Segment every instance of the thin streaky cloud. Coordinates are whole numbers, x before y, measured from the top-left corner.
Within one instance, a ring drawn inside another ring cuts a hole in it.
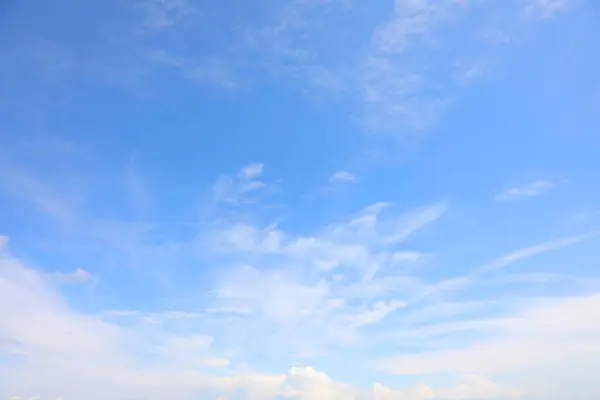
[[[509,188],[495,195],[494,198],[497,201],[504,201],[515,200],[520,198],[529,197],[533,197],[542,195],[546,193],[552,189],[557,186],[557,182],[542,180],[537,180],[527,185]]]
[[[435,294],[459,291],[463,290],[467,287],[476,283],[484,276],[488,274],[502,269],[516,262],[544,253],[558,250],[578,243],[587,240],[592,239],[600,235],[600,231],[595,231],[584,234],[550,241],[508,253],[474,269],[465,275],[445,280],[437,283],[427,288],[418,295],[419,299]]]
[[[74,271],[70,273],[57,272],[53,274],[59,282],[66,284],[83,284],[91,282],[93,278],[92,274],[85,270],[80,268],[79,268]]]
[[[353,174],[346,171],[338,171],[333,174],[332,175],[329,180],[332,184],[333,183],[353,182],[357,180],[357,177]]]
[[[75,211],[75,205],[68,197],[64,188],[56,188],[49,184],[43,179],[18,165],[5,164],[0,167],[0,191],[4,190],[21,199],[34,205],[37,211],[52,218],[61,224],[66,225],[74,223],[78,217]]]
[[[540,377],[547,373],[565,373],[565,366],[575,367],[582,362],[588,365],[596,365],[600,347],[598,336],[589,333],[600,331],[599,318],[589,318],[600,311],[600,297],[596,294],[587,296],[577,296],[554,301],[549,304],[529,305],[513,317],[480,321],[478,329],[476,320],[472,326],[473,330],[483,335],[484,339],[472,345],[449,350],[445,349],[414,355],[407,355],[385,358],[380,361],[380,367],[389,372],[396,374],[465,373],[476,371],[488,374],[510,372],[529,373],[534,370],[540,372]],[[575,374],[568,372],[572,379]]]
[[[520,260],[543,253],[561,249],[598,236],[600,232],[596,231],[580,235],[554,240],[506,254],[472,271],[470,275],[478,275],[492,272],[505,267]]]

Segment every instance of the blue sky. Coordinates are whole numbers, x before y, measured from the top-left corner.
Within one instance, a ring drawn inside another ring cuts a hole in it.
[[[0,317],[0,399],[124,399],[257,400],[596,399],[600,394],[597,373],[600,369],[600,159],[600,112],[598,3],[584,0],[377,0],[199,1],[183,0],[110,0],[102,2],[10,1],[0,3]]]

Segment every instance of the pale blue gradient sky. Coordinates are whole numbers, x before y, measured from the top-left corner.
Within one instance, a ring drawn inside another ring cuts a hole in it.
[[[364,2],[353,0],[226,1],[154,0],[83,2],[29,0],[0,2],[0,399],[189,399],[414,400],[437,399],[596,399],[600,394],[595,372],[600,369],[600,163],[599,4],[584,0],[387,0]]]

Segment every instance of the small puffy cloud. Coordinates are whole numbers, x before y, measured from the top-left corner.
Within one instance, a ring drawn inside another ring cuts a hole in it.
[[[334,183],[353,182],[357,180],[357,178],[355,175],[345,171],[337,171],[330,177],[329,182]]]
[[[263,164],[261,163],[252,163],[242,168],[240,172],[240,175],[245,178],[250,179],[256,178],[260,177],[263,173]]]
[[[286,399],[294,399],[305,400],[314,399],[327,400],[350,399],[354,398],[349,387],[334,381],[326,374],[317,370],[312,367],[292,367],[279,389],[279,395]]]
[[[84,284],[89,282],[94,278],[89,272],[79,268],[74,271],[70,273],[66,273],[58,272],[54,273],[54,275],[61,283],[68,284]]]
[[[495,195],[495,201],[507,201],[525,197],[533,197],[538,196],[544,194],[556,186],[557,184],[556,182],[541,180],[537,180],[527,185],[523,186],[509,188]]]

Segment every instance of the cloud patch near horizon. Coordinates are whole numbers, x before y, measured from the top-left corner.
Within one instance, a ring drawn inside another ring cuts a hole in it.
[[[398,211],[395,203],[377,202],[328,224],[319,223],[312,231],[301,234],[273,222],[257,212],[264,204],[255,204],[254,220],[217,208],[200,236],[202,252],[213,257],[211,279],[191,308],[168,310],[118,310],[100,315],[85,314],[71,309],[53,280],[5,254],[1,261],[0,292],[12,299],[0,308],[0,335],[20,343],[21,370],[0,370],[12,382],[41,379],[36,393],[58,393],[53,388],[72,386],[65,378],[42,367],[62,357],[65,369],[90,385],[95,381],[107,382],[106,396],[122,393],[144,395],[154,390],[166,397],[170,381],[180,383],[182,399],[200,391],[228,396],[242,387],[260,400],[286,394],[295,396],[330,395],[336,400],[352,395],[388,398],[453,398],[522,393],[512,384],[485,383],[468,375],[473,372],[494,375],[511,368],[551,366],[561,357],[592,364],[594,353],[585,354],[577,345],[560,345],[561,339],[595,346],[596,322],[586,325],[585,315],[594,316],[597,299],[592,295],[556,296],[541,306],[534,298],[523,297],[495,300],[490,293],[486,302],[462,303],[454,295],[476,295],[492,284],[500,285],[502,295],[507,293],[511,280],[503,284],[478,277],[493,275],[501,277],[506,265],[551,251],[557,251],[595,237],[594,233],[555,240],[509,252],[483,264],[468,275],[432,282],[425,278],[423,266],[440,255],[424,251],[411,240],[439,225],[452,210],[444,201]],[[388,372],[422,375],[437,373],[464,375],[473,388],[427,388],[390,389],[379,385],[371,390],[328,381],[327,376],[316,370],[295,370],[277,375],[240,371],[244,363],[263,357],[281,360],[277,366],[324,356],[342,357],[354,348],[372,350],[373,363],[383,349],[388,353],[400,340],[428,350],[402,354],[379,362]],[[262,165],[259,174],[243,168],[229,176],[235,189],[259,179],[270,187]],[[529,342],[546,329],[556,333],[547,337],[555,352],[543,353]],[[576,318],[550,326],[543,323],[553,311]],[[304,374],[315,378],[317,388],[289,382]],[[95,365],[74,372],[71,366],[82,362],[79,357]],[[33,325],[46,326],[43,336],[30,331]],[[519,327],[527,321],[539,321],[529,329]],[[80,398],[86,389],[74,387],[75,397]],[[506,308],[499,314],[494,307],[494,300]],[[539,363],[523,364],[532,357],[539,357]],[[227,207],[247,207],[242,200]],[[495,352],[495,347],[506,350],[507,357]],[[14,388],[14,393],[27,392],[27,388]],[[119,384],[117,376],[128,378]],[[475,368],[480,361],[487,367]]]
[[[239,398],[257,400],[272,400],[278,398],[321,399],[396,400],[535,398],[540,394],[550,399],[562,399],[569,391],[553,393],[540,390],[539,384],[548,373],[562,376],[565,382],[575,382],[581,366],[598,365],[600,355],[592,350],[598,348],[599,319],[592,317],[598,314],[600,304],[598,295],[576,297],[554,301],[527,308],[515,315],[488,321],[486,328],[494,333],[495,340],[478,344],[471,348],[403,356],[383,360],[381,365],[392,372],[406,374],[423,374],[449,372],[460,376],[455,384],[437,388],[425,384],[393,389],[376,382],[370,389],[334,381],[324,373],[309,366],[296,366],[280,374],[268,374],[230,369],[230,360],[211,356],[212,337],[202,335],[174,336],[165,332],[156,332],[151,336],[146,332],[109,323],[98,316],[84,315],[71,309],[50,281],[10,256],[1,256],[0,261],[0,298],[0,334],[18,344],[18,348],[3,346],[0,350],[12,352],[19,357],[8,365],[0,366],[0,375],[6,378],[0,386],[0,395],[49,398],[88,398],[92,400],[113,397],[142,396],[150,400],[161,400],[175,395],[183,399],[190,399],[199,394],[228,399]],[[531,382],[518,381],[512,384],[494,382],[484,376],[508,370],[526,370]],[[140,367],[138,362],[146,351],[161,351],[160,363],[150,368]],[[190,362],[207,370],[189,370]],[[564,374],[564,365],[569,365],[569,374]],[[5,297],[12,299],[9,307]],[[214,368],[224,369],[219,374]]]

